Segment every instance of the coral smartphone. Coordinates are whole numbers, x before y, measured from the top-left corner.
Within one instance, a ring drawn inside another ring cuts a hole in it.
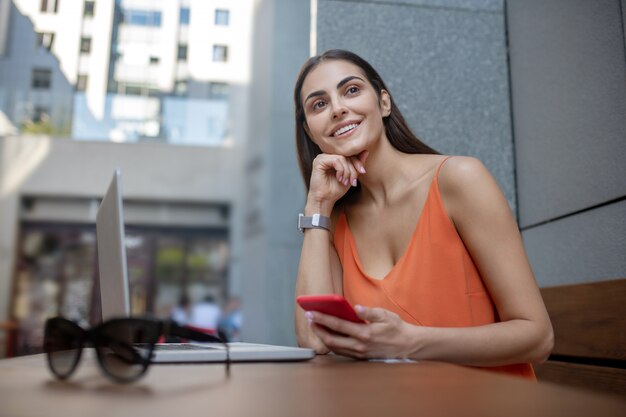
[[[353,308],[344,297],[336,294],[325,294],[323,295],[308,295],[298,296],[296,299],[297,303],[306,311],[316,311],[321,313],[335,316],[342,319],[358,323],[364,323],[366,322],[359,318]]]

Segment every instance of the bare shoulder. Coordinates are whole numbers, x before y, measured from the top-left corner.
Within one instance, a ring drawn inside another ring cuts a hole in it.
[[[413,174],[415,180],[421,180],[429,177],[432,175],[445,159],[450,157],[446,155],[436,154],[407,154],[405,157],[407,162],[405,168]]]
[[[440,170],[438,183],[440,193],[444,206],[450,217],[455,223],[462,218],[473,218],[478,215],[493,215],[510,210],[507,202],[495,179],[481,161],[475,157],[458,156],[448,159]]]
[[[478,159],[474,157],[462,156],[455,156],[448,159],[441,168],[438,179],[440,191],[444,194],[452,196],[457,194],[479,189],[486,186],[488,187],[495,185],[493,177],[483,163]]]

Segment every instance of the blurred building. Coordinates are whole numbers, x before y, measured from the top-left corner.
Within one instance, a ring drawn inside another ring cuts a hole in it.
[[[11,20],[1,27],[0,66],[0,108],[6,116],[3,129],[10,132],[43,133],[83,140],[97,140],[108,139],[119,142],[133,142],[149,140],[180,144],[220,145],[231,139],[228,114],[230,86],[247,82],[249,68],[250,2],[177,0],[173,1],[117,0],[78,1],[43,0],[3,1],[3,8],[11,14]]]
[[[11,345],[17,354],[40,350],[43,319],[59,313],[86,323],[98,321],[100,313],[94,224],[97,207],[116,166],[122,169],[132,310],[136,314],[166,316],[184,292],[195,302],[211,293],[219,302],[240,293],[241,191],[244,146],[247,142],[253,1],[153,0],[0,0],[0,231],[0,322],[16,322],[18,330]],[[6,345],[6,335],[0,332],[0,357]]]

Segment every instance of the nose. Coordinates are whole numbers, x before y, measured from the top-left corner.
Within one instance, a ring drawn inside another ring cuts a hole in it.
[[[331,116],[333,120],[340,118],[349,112],[348,111],[342,100],[335,100],[332,104],[332,111]]]

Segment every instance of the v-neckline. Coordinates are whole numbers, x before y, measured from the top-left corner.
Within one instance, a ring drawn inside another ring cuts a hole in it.
[[[434,176],[430,183],[426,198],[423,205],[415,227],[409,240],[402,254],[398,259],[398,260],[382,278],[378,278],[371,275],[366,272],[361,261],[361,259],[354,236],[351,231],[345,211],[342,211],[341,215],[343,216],[346,224],[346,228],[352,252],[357,265],[363,275],[372,281],[377,282],[385,282],[394,272],[403,261],[412,245],[418,230],[419,230],[426,209],[434,189],[436,186],[438,170],[436,171]]]

